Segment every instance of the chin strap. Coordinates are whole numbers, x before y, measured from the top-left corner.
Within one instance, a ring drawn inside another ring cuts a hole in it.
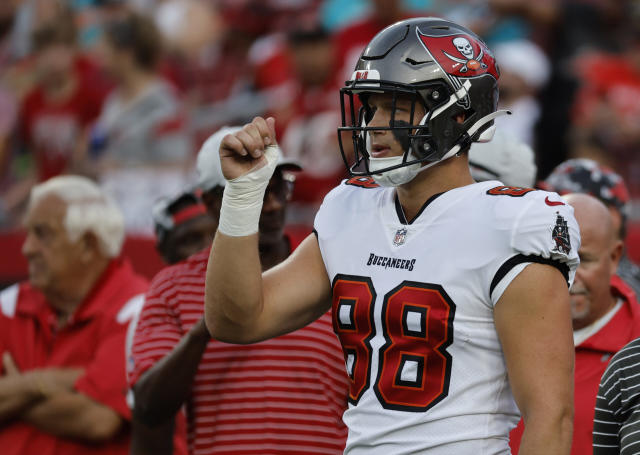
[[[473,142],[473,137],[478,130],[487,123],[502,115],[511,115],[511,111],[507,110],[498,110],[483,117],[471,126],[468,131],[463,134],[457,144],[453,147],[439,160],[421,167],[418,172],[421,172],[436,164],[454,156]],[[477,142],[489,142],[492,138],[495,132],[495,125],[482,132]]]
[[[470,144],[472,138],[479,129],[487,123],[502,115],[512,115],[511,111],[504,109],[498,110],[487,115],[478,120],[463,136],[463,141],[468,137]],[[478,139],[478,141],[485,142],[489,142],[492,138],[495,131],[495,125],[482,133]]]

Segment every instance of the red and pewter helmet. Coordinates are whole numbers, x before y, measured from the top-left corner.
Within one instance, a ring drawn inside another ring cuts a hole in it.
[[[372,39],[361,55],[352,77],[341,90],[342,126],[338,128],[341,152],[349,172],[354,176],[371,176],[381,185],[394,186],[410,181],[420,170],[467,149],[472,142],[490,140],[493,133],[493,118],[507,111],[497,111],[499,71],[494,57],[483,41],[468,29],[449,21],[431,17],[404,20],[385,28]],[[369,157],[368,136],[372,130],[391,130],[405,150],[404,156],[395,159]],[[374,114],[368,103],[368,97],[374,93],[387,93],[392,95],[392,117],[388,127],[367,127]],[[397,98],[402,95],[413,99],[409,122],[395,120],[395,107]],[[342,132],[351,132],[355,161],[350,165],[342,139]],[[423,118],[414,118],[415,102],[421,103],[427,113]],[[462,113],[465,119],[461,124],[455,120]],[[394,170],[391,180],[382,177]]]

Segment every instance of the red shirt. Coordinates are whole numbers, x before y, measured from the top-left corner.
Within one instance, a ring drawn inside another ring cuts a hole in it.
[[[315,322],[295,332],[253,345],[233,345],[211,340],[204,354],[194,380],[191,406],[188,410],[189,450],[190,454],[299,454],[304,453],[343,454],[347,432],[341,417],[345,409],[348,383],[341,347],[332,329],[331,315],[327,313]],[[134,369],[130,380],[133,385],[140,376],[168,353],[203,315],[205,275],[209,254],[206,250],[160,272],[152,281],[136,330],[133,347]]]
[[[580,80],[580,87],[575,96],[572,123],[580,130],[589,131],[595,137],[605,137],[602,147],[606,152],[606,157],[610,164],[624,179],[631,193],[635,198],[640,197],[640,180],[636,177],[640,171],[640,163],[637,158],[637,150],[640,137],[637,127],[640,123],[640,105],[637,101],[640,97],[640,68],[632,62],[628,55],[587,54],[576,61],[576,67]]]
[[[336,111],[339,119],[340,105],[339,88],[344,84],[344,80],[330,76],[321,84],[314,86],[305,86],[299,78],[287,39],[281,35],[272,35],[258,42],[252,49],[251,63],[253,67],[254,78],[253,83],[260,91],[271,92],[269,96],[274,98],[269,115],[275,116],[278,120],[276,127],[276,136],[282,139],[289,126],[297,119],[304,119],[326,111]],[[329,73],[335,75],[335,69]]]
[[[640,107],[636,101],[640,95],[640,71],[624,56],[599,54],[583,56],[576,62],[583,84],[577,94],[574,112],[579,123],[583,118],[597,115],[593,111],[599,101],[606,101],[620,117],[636,124],[640,119]]]
[[[114,259],[85,300],[76,310],[65,327],[56,331],[56,313],[48,304],[43,295],[27,283],[16,284],[0,292],[0,355],[6,351],[10,352],[20,371],[51,367],[84,367],[84,374],[75,382],[75,390],[112,409],[129,421],[130,413],[125,400],[127,389],[124,352],[125,335],[129,319],[133,315],[148,286],[147,280],[136,274],[128,262]],[[128,454],[130,437],[124,432],[110,442],[102,445],[90,445],[49,435],[28,424],[16,420],[0,427],[0,452],[4,455],[23,455]]]
[[[629,342],[640,336],[640,307],[631,288],[618,277],[614,276],[611,282],[612,293],[623,300],[623,304],[612,319],[596,333],[575,347],[574,420],[572,451],[572,455],[592,454],[592,435],[596,401],[600,380],[612,356]],[[522,419],[517,427],[510,433],[510,443],[513,454],[517,455],[523,430]]]
[[[42,87],[36,86],[25,98],[22,105],[20,118],[23,140],[35,158],[39,182],[65,172],[74,151],[87,128],[98,116],[107,90],[106,84],[100,80],[96,84],[95,71],[87,59],[78,57],[75,64],[76,88],[66,99],[53,101],[48,99]]]

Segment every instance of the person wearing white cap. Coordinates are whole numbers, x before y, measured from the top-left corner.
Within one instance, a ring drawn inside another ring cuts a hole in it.
[[[339,343],[333,332],[330,314],[326,314],[309,326],[286,336],[249,346],[232,346],[211,339],[203,321],[205,278],[210,247],[181,262],[164,269],[153,279],[137,324],[128,356],[129,380],[134,396],[133,453],[170,453],[183,455],[175,438],[173,452],[167,441],[160,450],[157,445],[176,422],[176,436],[182,420],[178,410],[186,403],[189,454],[234,453],[242,447],[243,453],[264,453],[264,444],[291,446],[292,453],[299,453],[308,441],[322,443],[323,454],[341,454],[346,440],[346,430],[341,418],[347,402],[347,377],[342,373],[344,362]],[[293,180],[286,172],[301,170],[297,162],[277,156],[276,171],[268,182],[259,222],[260,265],[265,270],[283,261],[301,240],[284,231],[285,210],[292,188]],[[236,128],[222,128],[204,143],[197,157],[198,188],[209,213],[218,221],[223,192],[227,183],[221,172],[219,150],[221,140]],[[298,413],[300,400],[319,404]],[[307,364],[307,374],[293,374],[301,363]],[[300,427],[309,428],[301,434]]]
[[[508,186],[528,188],[533,188],[536,179],[537,167],[535,161],[535,154],[530,146],[511,135],[501,130],[497,130],[492,140],[484,143],[477,142],[471,145],[469,156],[469,165],[472,176],[476,182],[491,180],[497,180]]]

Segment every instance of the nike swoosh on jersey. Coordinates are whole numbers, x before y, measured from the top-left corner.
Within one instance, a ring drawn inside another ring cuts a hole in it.
[[[548,197],[549,196],[545,197],[545,203],[549,206],[556,206],[565,205],[565,203],[560,201],[550,201]]]

